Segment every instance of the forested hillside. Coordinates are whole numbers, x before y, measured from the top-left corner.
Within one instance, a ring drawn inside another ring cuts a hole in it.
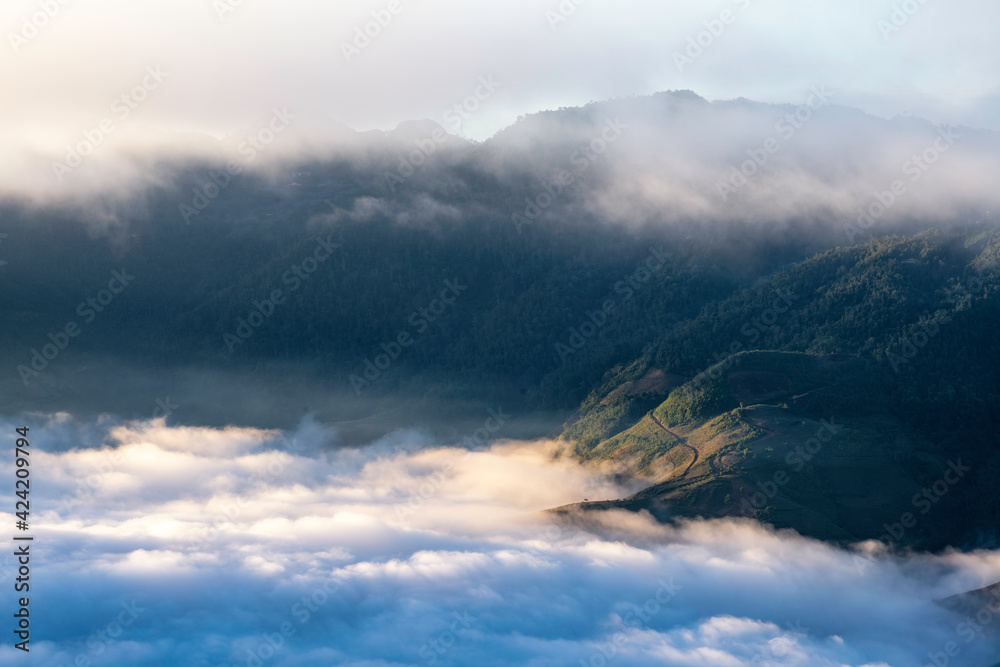
[[[672,471],[654,487],[625,504],[636,509],[652,508],[653,499],[688,514],[747,515],[747,503],[733,502],[730,483],[749,495],[775,474],[786,474],[780,463],[786,451],[792,460],[813,433],[807,429],[790,433],[790,425],[827,419],[839,422],[851,436],[837,441],[837,461],[867,462],[869,483],[840,492],[866,498],[875,515],[890,524],[907,507],[911,492],[934,483],[948,463],[960,460],[971,466],[968,480],[947,494],[952,513],[921,525],[920,539],[964,542],[989,529],[999,507],[991,490],[1000,467],[996,435],[1000,420],[1000,354],[991,342],[1000,323],[1000,265],[997,261],[1000,238],[995,227],[975,227],[928,231],[911,238],[895,237],[828,251],[712,305],[649,345],[639,358],[617,370],[583,402],[579,416],[563,433],[583,459],[631,462],[633,472]],[[884,526],[836,523],[857,518],[826,506],[834,487],[829,478],[814,477],[795,495],[787,488],[777,501],[750,506],[751,514],[809,533],[843,539],[879,538]],[[684,460],[677,438],[700,437],[713,463],[685,475],[676,475]],[[712,437],[696,435],[704,425]],[[828,490],[813,498],[810,489]]]

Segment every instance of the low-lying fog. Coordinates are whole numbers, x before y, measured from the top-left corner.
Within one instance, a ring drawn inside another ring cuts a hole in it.
[[[705,665],[992,665],[1000,656],[991,635],[1000,619],[985,605],[972,625],[932,601],[1000,581],[1000,553],[870,556],[737,521],[695,521],[670,528],[641,515],[608,512],[586,531],[576,522],[558,524],[540,511],[589,497],[618,498],[630,493],[555,453],[551,441],[500,441],[497,416],[483,413],[462,447],[445,447],[421,430],[399,430],[363,447],[345,447],[338,431],[307,417],[291,431],[177,426],[169,418],[124,422],[108,416],[83,420],[61,413],[2,419],[3,444],[13,448],[16,426],[30,426],[34,566],[31,583],[34,665],[379,665]],[[17,574],[13,556],[4,557],[0,576],[8,585]],[[3,458],[0,475],[13,480],[13,458]],[[16,649],[0,647],[0,662],[14,662]]]

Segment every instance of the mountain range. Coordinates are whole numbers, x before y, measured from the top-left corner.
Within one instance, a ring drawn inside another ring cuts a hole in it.
[[[881,119],[835,104],[836,95],[819,89],[799,106],[707,101],[685,90],[531,114],[484,142],[470,142],[429,121],[407,122],[391,132],[340,130],[340,143],[304,149],[291,128],[249,155],[237,135],[221,142],[186,136],[199,149],[150,159],[117,155],[85,163],[47,196],[37,189],[11,194],[0,204],[0,288],[3,391],[7,410],[70,409],[100,413],[112,405],[127,417],[148,416],[155,399],[172,395],[180,421],[285,426],[307,414],[344,426],[346,443],[372,438],[414,418],[435,429],[444,404],[503,409],[517,416],[498,437],[557,435],[571,455],[647,486],[627,499],[592,499],[560,512],[612,507],[647,511],[664,520],[689,516],[741,516],[840,543],[877,539],[889,547],[935,549],[993,544],[998,506],[991,488],[1000,471],[995,435],[1000,407],[994,334],[1000,324],[995,183],[1000,140],[994,132],[938,127],[916,118]],[[100,194],[82,197],[78,184]]]

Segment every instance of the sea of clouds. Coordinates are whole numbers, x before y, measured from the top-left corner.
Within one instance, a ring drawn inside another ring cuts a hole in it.
[[[845,550],[741,521],[693,521],[667,527],[639,514],[609,512],[562,524],[540,511],[590,497],[618,498],[629,492],[560,455],[554,443],[500,441],[468,450],[441,446],[419,431],[400,431],[362,448],[339,447],[336,432],[307,419],[295,432],[172,426],[161,420],[122,423],[107,417],[87,424],[61,413],[0,422],[4,445],[13,448],[15,426],[30,426],[32,484],[31,665],[347,666],[382,667],[407,665],[646,666],[835,666],[992,665],[999,659],[993,618],[972,637],[960,627],[964,618],[932,601],[1000,581],[1000,552],[897,556]],[[14,557],[0,557],[5,618],[11,619]],[[0,649],[2,664],[29,664],[9,639]],[[0,463],[3,479],[14,480],[13,456]],[[12,533],[16,517],[3,513]],[[949,642],[960,652],[947,657]]]

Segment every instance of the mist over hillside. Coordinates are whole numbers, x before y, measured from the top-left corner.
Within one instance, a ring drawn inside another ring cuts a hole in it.
[[[56,405],[74,383],[92,382],[124,398],[133,392],[109,376],[141,376],[149,363],[160,369],[204,368],[237,376],[292,363],[316,378],[323,396],[274,417],[287,427],[305,407],[342,422],[385,411],[369,397],[436,387],[444,400],[464,393],[529,412],[572,409],[610,367],[635,357],[647,344],[707,305],[815,253],[893,232],[907,233],[981,220],[994,206],[995,192],[988,178],[1000,153],[995,133],[934,125],[910,117],[887,121],[835,104],[837,94],[820,86],[802,97],[800,104],[770,105],[741,100],[711,103],[690,92],[659,93],[528,115],[483,143],[460,139],[431,121],[405,123],[392,132],[355,132],[342,126],[334,143],[310,146],[289,115],[276,114],[261,126],[277,130],[221,142],[201,137],[167,152],[119,153],[109,145],[39,193],[12,184],[2,208],[8,264],[3,268],[5,366],[15,371],[9,381],[28,389],[14,405]],[[81,306],[113,281],[116,270],[135,278],[106,305]],[[65,350],[49,339],[72,322],[82,328]],[[50,342],[60,348],[56,359],[36,357]],[[158,392],[177,395],[181,387],[164,382]],[[450,303],[434,301],[451,284]]]
[[[302,201],[317,200],[317,184],[326,183],[325,199],[343,193],[336,185],[354,189],[352,200],[338,200],[338,216],[398,218],[408,224],[484,213],[563,222],[582,215],[634,227],[650,224],[714,224],[735,223],[856,226],[863,212],[882,233],[902,222],[938,223],[980,213],[996,202],[989,175],[996,169],[998,134],[963,126],[937,126],[915,117],[879,118],[840,104],[837,90],[818,84],[785,104],[763,104],[744,99],[710,102],[689,91],[663,92],[529,114],[481,143],[463,139],[433,120],[405,122],[392,131],[356,132],[342,125],[323,142],[316,142],[289,109],[280,109],[222,140],[191,134],[165,148],[128,148],[83,141],[66,147],[78,167],[59,154],[41,155],[21,173],[31,177],[5,180],[3,193],[45,207],[82,207],[99,227],[118,219],[116,204],[133,217],[163,215],[157,196],[177,196],[177,211],[188,224],[203,215],[198,205],[229,195],[228,177],[248,172]],[[863,225],[845,238],[863,238],[872,231]],[[323,172],[312,177],[310,164]]]

